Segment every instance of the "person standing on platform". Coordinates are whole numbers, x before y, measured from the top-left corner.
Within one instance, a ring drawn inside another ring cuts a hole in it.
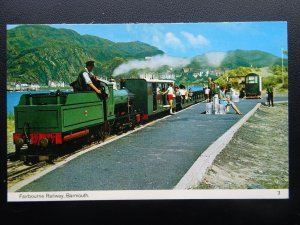
[[[172,110],[173,108],[173,97],[175,97],[175,92],[173,87],[173,83],[170,83],[168,89],[164,92],[162,92],[162,95],[166,94],[167,93],[168,93],[167,97],[170,107],[170,114],[174,115],[175,113],[174,114]]]
[[[181,104],[184,104],[185,102],[185,86],[181,84],[179,86],[180,89],[179,90],[181,98]]]
[[[212,101],[212,98],[215,93],[216,95],[215,90],[215,84],[212,78],[208,77],[208,88],[210,89],[209,96],[209,101]]]
[[[209,102],[209,100],[210,90],[208,86],[205,86],[204,91],[205,95],[204,93],[205,97],[205,101],[208,102]]]
[[[272,108],[274,106],[273,101],[273,88],[271,84],[267,87],[268,100],[268,104],[269,108],[272,103]]]

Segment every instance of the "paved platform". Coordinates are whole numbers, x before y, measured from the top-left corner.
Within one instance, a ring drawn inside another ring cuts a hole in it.
[[[232,108],[227,115],[210,115],[202,114],[205,110],[205,103],[199,103],[179,112],[175,115],[167,117],[136,132],[130,134],[115,141],[102,146],[84,154],[74,159],[18,190],[23,192],[54,191],[109,190],[164,190],[173,189],[176,185],[202,153],[216,140],[238,121],[244,116],[236,115]],[[244,115],[251,110],[259,102],[264,102],[264,100],[242,100],[236,104]]]

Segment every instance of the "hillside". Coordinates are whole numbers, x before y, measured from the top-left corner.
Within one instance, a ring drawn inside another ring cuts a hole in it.
[[[87,60],[95,60],[96,64],[95,73],[107,76],[110,76],[113,69],[125,61],[132,59],[140,59],[149,56],[163,54],[163,52],[157,48],[141,42],[116,43],[109,40],[89,35],[81,35],[74,31],[67,29],[58,29],[43,25],[23,25],[7,31],[7,75],[8,81],[17,81],[29,83],[33,83],[46,84],[50,80],[70,82],[77,77],[78,70],[82,67]]]
[[[100,76],[110,77],[117,66],[134,59],[143,59],[150,56],[162,55],[164,52],[153,46],[138,41],[132,42],[121,42],[117,43],[109,40],[94,36],[88,35],[81,35],[72,30],[66,29],[58,29],[44,25],[23,25],[7,31],[7,81],[16,81],[22,83],[34,83],[45,85],[50,81],[62,81],[69,83],[76,79],[78,71],[82,68],[87,60],[95,60],[95,66],[94,73]],[[187,73],[183,72],[182,66],[170,65],[164,65],[159,68],[137,68],[130,71],[125,74],[120,74],[120,77],[125,76],[139,76],[140,73],[150,73],[165,74],[172,70],[176,77],[177,82],[188,84],[200,84],[206,81],[208,75],[214,79],[221,74],[229,70],[233,70],[240,67],[263,68],[268,68],[276,65],[281,66],[281,58],[266,52],[255,50],[235,50],[226,52],[209,52],[189,59],[190,63],[184,67],[189,68]],[[283,59],[284,66],[287,66],[287,59]],[[195,73],[199,74],[198,78]]]
[[[269,53],[261,51],[255,50],[250,51],[248,50],[234,50],[236,51],[220,52],[209,52],[202,55],[195,56],[192,60],[190,64],[185,67],[189,69],[187,73],[183,73],[175,80],[179,83],[202,85],[207,82],[208,76],[215,80],[219,79],[219,82],[224,83],[228,75],[245,75],[251,71],[259,74],[264,77],[269,77],[268,79],[272,79],[273,74],[272,67],[281,67],[282,59]],[[286,69],[288,64],[287,59],[283,59],[284,68]],[[196,77],[192,74],[198,74],[200,73],[205,75]],[[274,84],[277,82],[282,82],[279,80],[272,83]],[[224,77],[219,75],[225,75]]]
[[[275,65],[282,65],[282,59],[269,53],[257,50],[241,50],[237,49],[239,50],[224,52],[211,52],[201,55],[194,57],[192,62],[189,66],[193,67],[210,68],[222,68],[233,69],[239,67],[252,67],[256,68],[267,67]],[[287,59],[283,59],[284,66],[288,65]]]

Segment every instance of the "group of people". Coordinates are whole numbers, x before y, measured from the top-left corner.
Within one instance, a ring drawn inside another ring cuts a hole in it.
[[[191,100],[191,99],[193,95],[192,89],[190,87],[189,90],[186,90],[186,87],[184,85],[180,84],[179,86],[175,86],[175,95],[180,99],[183,104],[186,102],[184,101],[190,100]]]
[[[178,87],[176,84],[175,88],[173,83],[170,83],[168,87],[165,91],[161,91],[161,90],[158,86],[157,88],[156,93],[158,104],[160,104],[160,96],[163,95],[167,94],[167,97],[168,103],[170,107],[170,114],[175,114],[175,112],[173,112],[175,107],[173,104],[173,98],[176,98],[176,101],[180,101],[184,104],[187,101],[192,99],[193,93],[191,88],[190,87],[187,91],[185,86],[181,84]]]
[[[230,106],[235,110],[236,114],[242,115],[240,114],[242,114],[238,108],[234,103],[234,102],[229,99],[231,98],[226,96],[227,91],[225,86],[223,86],[219,87],[213,80],[213,79],[209,77],[208,80],[208,86],[207,84],[204,88],[204,93],[206,103],[207,102],[212,102],[213,98],[213,97],[217,95],[219,100],[219,104],[224,104],[222,105]]]
[[[163,95],[167,94],[167,97],[170,108],[170,114],[175,114],[173,111],[174,106],[173,105],[173,98],[177,96],[179,97],[180,96],[183,101],[192,97],[192,90],[186,91],[184,86],[176,86],[174,90],[173,85],[174,87],[173,83],[170,83],[168,88],[166,91],[162,92],[159,93]],[[225,86],[221,86],[218,92],[218,94],[215,93],[216,92],[216,88],[213,89],[214,91],[215,94],[218,95],[219,103],[227,106],[230,106],[235,110],[236,114],[242,115],[241,111],[238,108],[234,103],[234,102],[230,100],[231,99],[226,96],[226,90]],[[209,97],[207,94],[206,92],[204,96]],[[211,96],[209,99],[210,99],[213,97]]]

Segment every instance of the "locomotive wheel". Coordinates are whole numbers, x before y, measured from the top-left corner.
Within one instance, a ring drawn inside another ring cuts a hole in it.
[[[116,128],[114,128],[116,132],[118,135],[122,134],[124,129],[123,128],[121,123],[119,122],[117,122],[114,127]]]
[[[131,121],[131,124],[130,129],[133,130],[135,129],[137,123],[135,118],[134,117]]]
[[[107,124],[106,122],[106,124],[100,127],[98,134],[101,140],[103,141],[108,137],[110,136],[111,131],[111,127],[108,122]]]

